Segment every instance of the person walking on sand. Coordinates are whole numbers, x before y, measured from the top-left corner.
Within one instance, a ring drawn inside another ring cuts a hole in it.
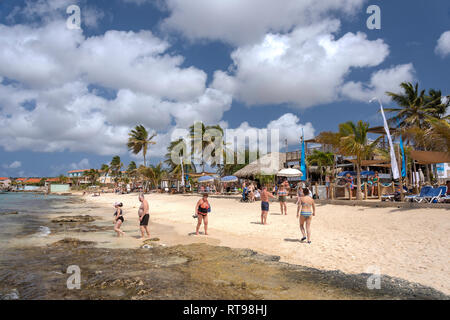
[[[265,225],[268,223],[266,222],[269,209],[269,198],[276,198],[269,192],[268,192],[266,187],[264,185],[263,187],[260,195],[261,199],[261,224]]]
[[[280,204],[281,215],[283,215],[283,211],[285,216],[286,214],[287,216],[287,208],[286,204],[287,198],[287,193],[284,181],[280,186],[279,190],[278,191],[278,196]]]
[[[116,202],[114,205],[114,206],[116,210],[114,214],[114,222],[113,220],[114,226],[114,230],[117,234],[118,237],[123,236],[125,235],[125,231],[124,233],[120,228],[124,221],[123,214],[123,212],[121,208],[124,205],[120,202]]]
[[[196,235],[199,235],[199,229],[203,220],[205,235],[208,235],[207,231],[208,223],[208,211],[209,213],[211,207],[208,201],[208,194],[204,193],[202,198],[198,201],[195,208],[195,212],[194,216],[196,216],[198,220],[196,230]]]
[[[149,205],[143,194],[139,194],[139,201],[141,202],[141,206],[139,207],[138,212],[140,224],[141,238],[139,239],[145,239],[150,237],[150,234],[148,229],[149,217]],[[145,237],[145,232],[147,235],[147,237]]]
[[[306,188],[303,188],[303,192],[304,196],[299,198],[300,208],[301,206],[300,217],[300,229],[303,236],[301,242],[307,240],[307,243],[311,244],[311,224],[312,216],[315,216],[315,204],[313,199],[310,195],[310,191]],[[305,221],[306,223],[306,234],[305,231]]]

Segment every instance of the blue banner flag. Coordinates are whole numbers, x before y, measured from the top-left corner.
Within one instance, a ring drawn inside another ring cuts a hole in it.
[[[301,154],[300,169],[302,173],[301,181],[306,181],[307,179],[306,162],[305,157],[306,159],[305,150],[305,144],[304,140],[303,129],[302,130],[302,147]]]

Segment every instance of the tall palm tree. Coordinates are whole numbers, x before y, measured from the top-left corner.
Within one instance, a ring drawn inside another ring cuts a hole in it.
[[[206,126],[201,122],[195,122],[189,129],[190,137],[192,142],[191,151],[192,154],[201,154],[201,163],[202,171],[205,172],[205,165],[208,159],[204,159],[203,155],[205,150],[211,142],[206,139],[209,130],[211,129],[218,130],[223,140],[223,129],[218,125]],[[218,166],[219,164],[215,162],[214,157],[210,162],[210,166]],[[210,156],[215,157],[215,149]],[[222,139],[222,151],[225,145]],[[216,141],[214,139],[211,141]]]
[[[157,143],[151,140],[158,134],[155,133],[149,137],[148,131],[146,129],[143,125],[138,125],[129,133],[129,137],[127,145],[128,149],[135,154],[139,154],[142,150],[144,161],[144,166],[146,166],[146,156],[149,145],[153,145]]]
[[[108,165],[106,164],[102,164],[100,171],[103,173],[103,184],[107,183],[106,182],[106,179],[110,171],[110,169]]]
[[[357,191],[356,196],[359,201],[361,198],[361,171],[362,161],[369,159],[373,156],[377,148],[377,146],[382,136],[378,137],[375,141],[369,143],[367,135],[369,127],[369,123],[359,120],[356,125],[351,121],[339,125],[339,132],[341,136],[340,141],[340,151],[343,155],[356,156],[357,180]]]
[[[312,154],[307,157],[308,164],[311,165],[317,165],[319,169],[320,177],[320,181],[323,181],[323,168],[326,167],[333,166],[334,162],[334,154],[330,152],[325,152],[318,150],[314,150]]]
[[[399,133],[407,137],[408,143],[413,142],[415,147],[425,151],[434,149],[436,140],[432,139],[433,135],[433,129],[439,128],[445,131],[445,127],[440,126],[436,121],[438,119],[448,119],[447,111],[450,101],[442,96],[441,91],[432,89],[426,95],[424,90],[419,91],[417,82],[414,86],[408,82],[400,85],[404,92],[400,94],[390,92],[386,92],[398,106],[397,108],[390,108],[384,109],[389,113],[395,113],[394,117],[389,120],[395,125],[398,120]],[[425,164],[427,179],[430,180],[430,166]],[[433,122],[438,127],[432,127]]]
[[[188,148],[184,139],[181,138],[171,142],[167,148],[167,153],[165,154],[165,158],[164,163],[168,166],[170,174],[180,174],[182,170],[181,169],[181,163],[178,161],[174,161],[173,157],[183,157],[185,160],[189,155],[183,153],[191,151]],[[183,166],[184,172],[196,172],[196,168],[191,159],[190,163],[183,162]]]
[[[111,161],[110,166],[110,170],[113,177],[114,177],[115,183],[117,183],[120,175],[121,173],[121,168],[123,167],[123,163],[121,161],[120,156],[114,156]]]
[[[349,156],[356,156],[357,180],[357,199],[360,200],[361,196],[360,192],[361,188],[361,171],[362,161],[370,159],[378,151],[377,146],[381,138],[381,136],[372,142],[369,142],[367,134],[368,135],[369,124],[360,120],[356,124],[350,121],[349,122],[343,123],[339,125],[339,132],[335,133],[329,132],[319,136],[318,142],[331,145],[336,152],[342,155]]]

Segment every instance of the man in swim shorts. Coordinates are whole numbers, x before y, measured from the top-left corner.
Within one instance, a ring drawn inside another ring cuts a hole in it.
[[[149,217],[149,205],[143,194],[139,194],[139,201],[141,202],[141,206],[139,208],[138,212],[140,224],[141,238],[142,239],[149,238],[150,234],[148,229]],[[145,237],[145,232],[147,235],[147,237]]]
[[[268,192],[266,187],[265,186],[262,188],[261,195],[261,224],[265,225],[268,223],[266,222],[269,209],[269,198],[275,198],[272,194]]]

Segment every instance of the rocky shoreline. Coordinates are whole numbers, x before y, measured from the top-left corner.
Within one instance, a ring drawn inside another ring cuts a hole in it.
[[[2,254],[2,260],[0,266],[0,299],[105,299],[284,299],[440,299],[449,300],[448,296],[432,288],[383,275],[381,279],[381,289],[368,290],[367,285],[368,274],[351,275],[336,271],[326,271],[279,262],[279,257],[261,254],[249,249],[235,249],[204,244],[179,245],[171,247],[158,246],[158,239],[153,239],[151,244],[139,249],[112,249],[96,248],[94,242],[66,238],[44,247],[25,248]],[[68,278],[67,269],[71,265],[78,265],[81,271],[81,290],[68,290],[66,283]]]

